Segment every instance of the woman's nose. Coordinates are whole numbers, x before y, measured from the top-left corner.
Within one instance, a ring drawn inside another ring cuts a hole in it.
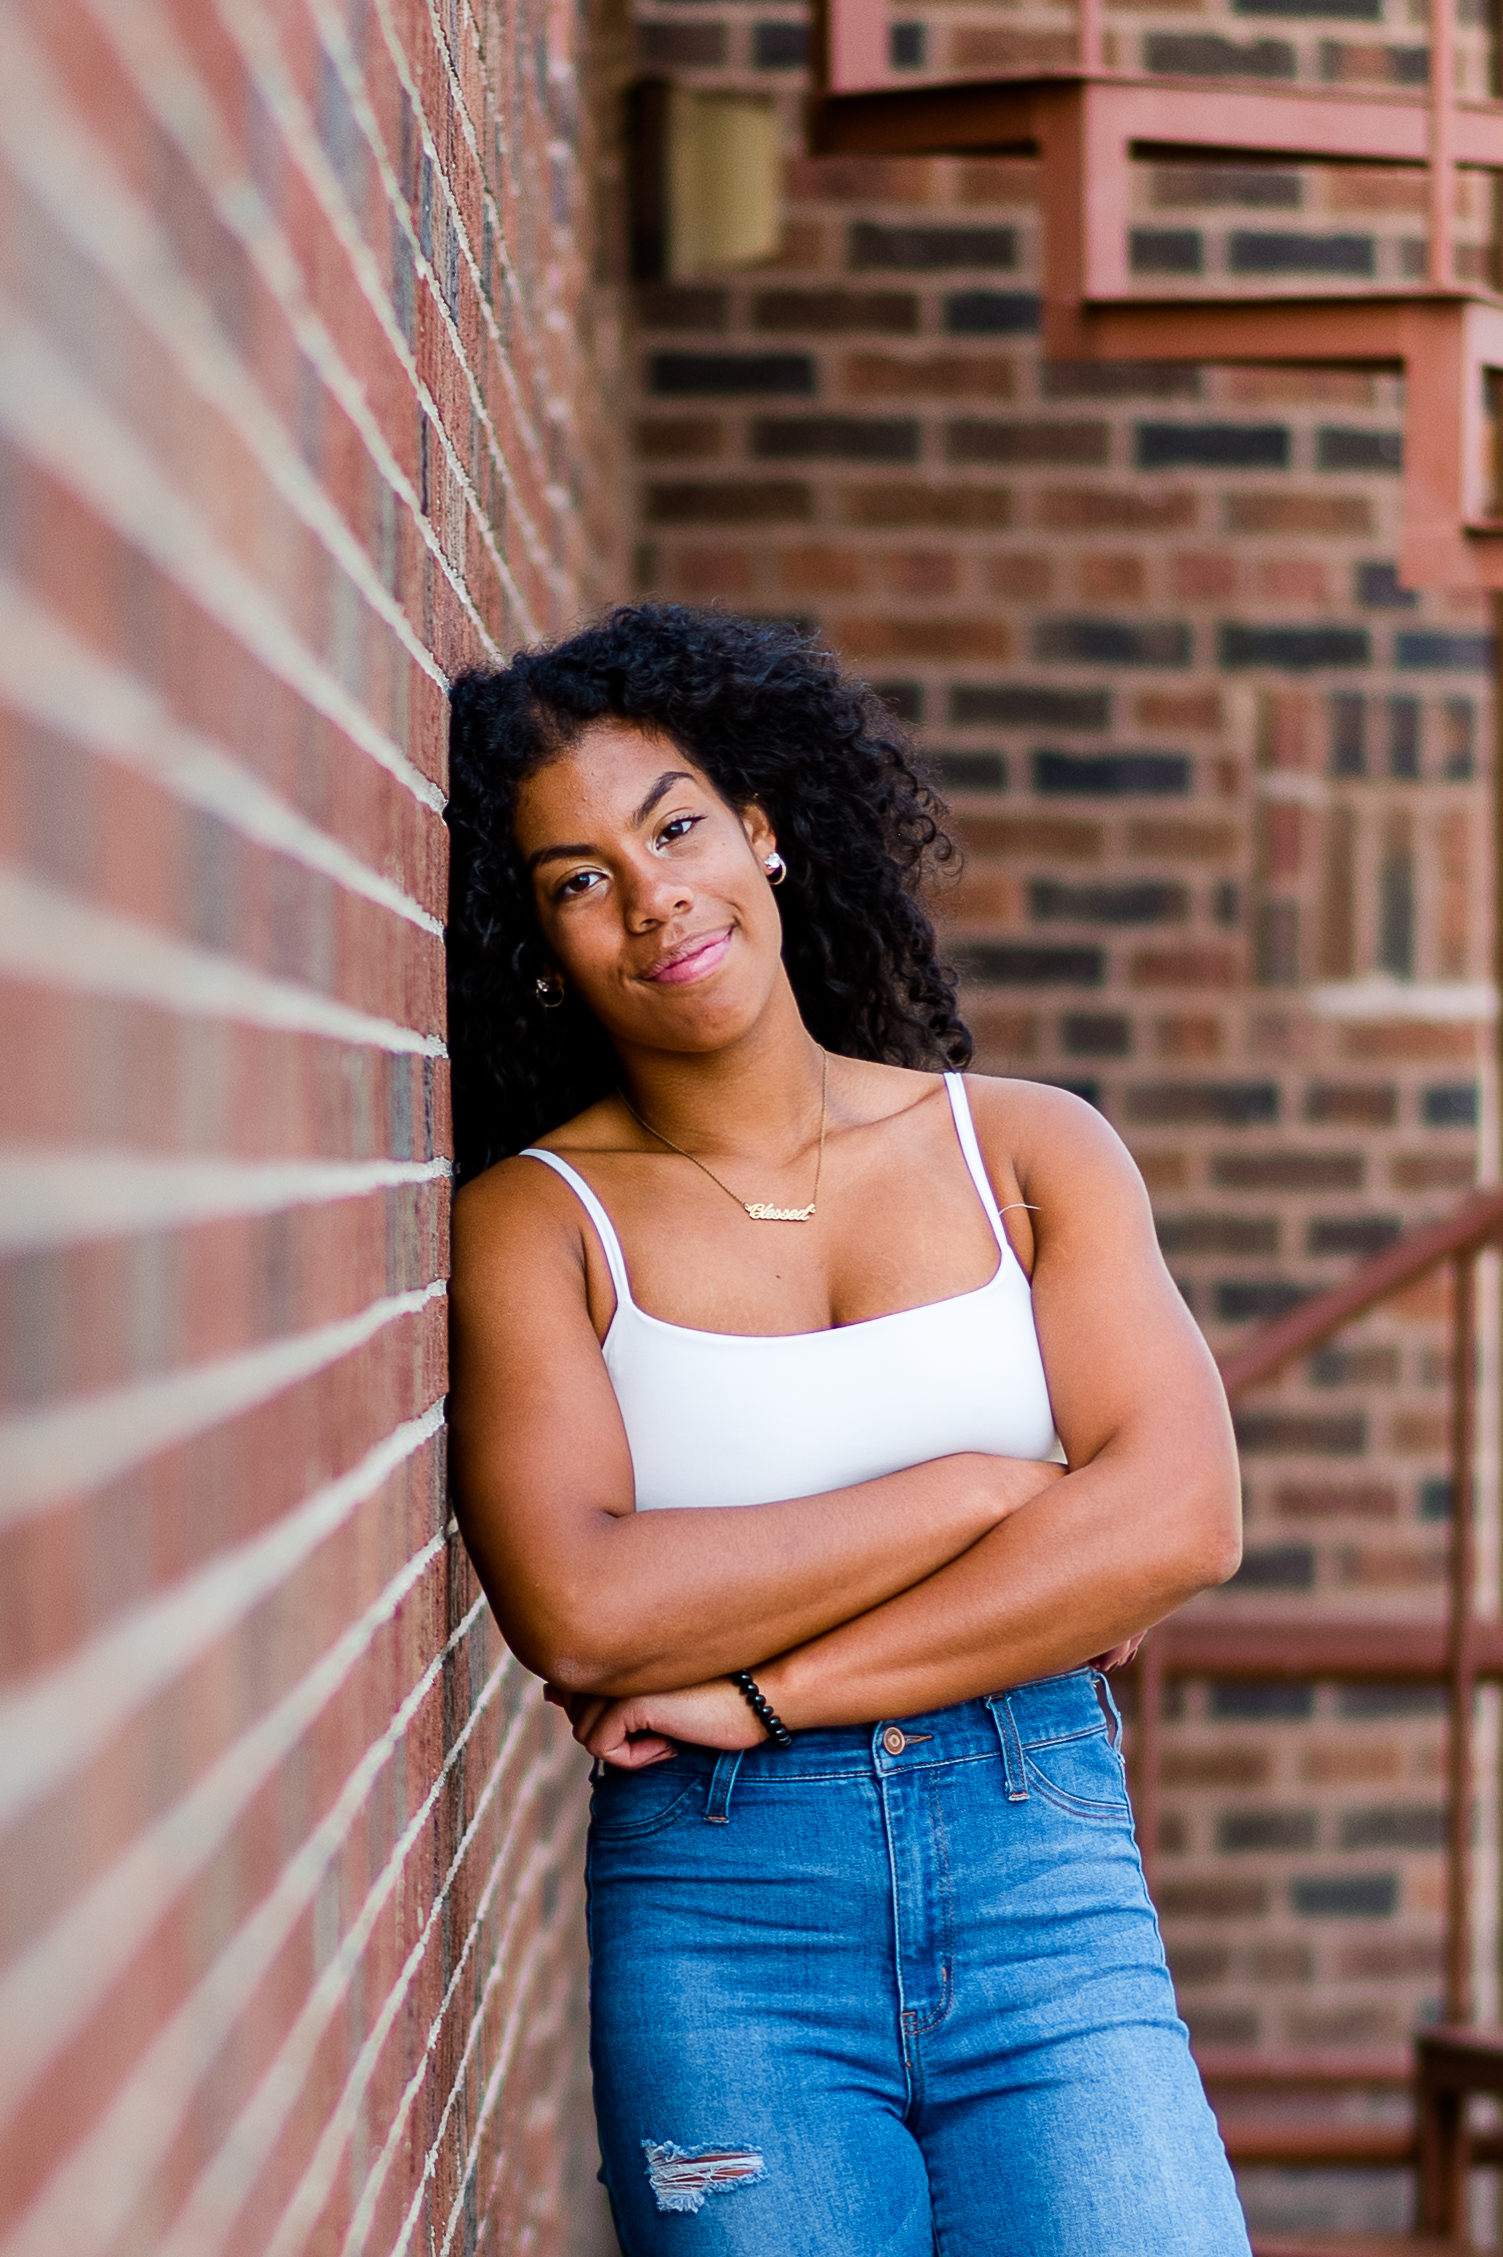
[[[628,925],[635,928],[668,921],[688,908],[692,902],[692,893],[679,875],[655,860],[633,864],[623,890],[625,912]]]

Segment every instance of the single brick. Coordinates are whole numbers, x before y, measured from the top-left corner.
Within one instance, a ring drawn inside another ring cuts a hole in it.
[[[1193,655],[1193,631],[1181,622],[1166,622],[1143,625],[1106,619],[1063,618],[1038,621],[1033,631],[1034,656],[1044,662],[1081,662],[1120,666],[1181,667],[1190,665]]]
[[[925,548],[892,551],[876,560],[884,575],[886,584],[900,595],[949,596],[955,594],[960,581],[960,559],[950,550]]]
[[[849,228],[848,263],[853,270],[937,271],[962,267],[1013,268],[1017,263],[1017,233],[1011,226],[978,227],[914,224],[886,225],[858,221]]]
[[[1103,689],[1056,690],[1032,685],[956,685],[950,691],[950,718],[954,724],[1023,728],[1037,727],[1092,732],[1110,727],[1110,693]],[[1035,755],[1035,789],[1046,791],[1056,787],[1040,781],[1040,762],[1055,761],[1073,765],[1073,756],[1062,754]]]
[[[1391,1980],[1401,1978],[1430,1978],[1440,1975],[1443,1967],[1443,1946],[1437,1937],[1409,1937],[1366,1941],[1347,1945],[1338,1956],[1335,1970],[1341,1980]]]
[[[1443,1686],[1378,1681],[1345,1685],[1338,1690],[1338,1713],[1347,1720],[1360,1722],[1401,1718],[1437,1718],[1446,1714],[1448,1697]]]
[[[1003,792],[1008,786],[1008,767],[1006,755],[999,751],[935,750],[925,756],[943,790]],[[964,838],[970,838],[974,824],[973,820],[954,825]]]
[[[1368,1258],[1387,1249],[1401,1233],[1403,1225],[1399,1217],[1367,1216],[1313,1217],[1307,1227],[1307,1252],[1313,1257],[1339,1255]]]
[[[1324,536],[1369,535],[1373,529],[1373,508],[1367,496],[1274,492],[1270,493],[1234,493],[1223,496],[1222,507],[1226,531],[1235,534],[1275,533]]]
[[[1314,1688],[1309,1682],[1218,1679],[1208,1684],[1208,1711],[1213,1717],[1225,1720],[1262,1721],[1304,1721],[1313,1714]]]
[[[1039,328],[1041,311],[1039,298],[1036,293],[972,290],[949,294],[944,301],[944,327],[949,334],[975,336],[1035,333]]]
[[[1395,639],[1395,664],[1401,668],[1415,670],[1429,669],[1488,670],[1493,666],[1494,638],[1485,634],[1450,635],[1416,632],[1400,632]]]
[[[1315,1846],[1317,1823],[1313,1810],[1248,1809],[1223,1814],[1216,1825],[1216,1846],[1222,1853],[1242,1853],[1258,1851],[1307,1851]]]
[[[1357,603],[1370,608],[1414,608],[1420,600],[1417,592],[1401,586],[1398,579],[1397,566],[1391,561],[1359,563],[1355,568],[1354,598]]]
[[[1371,662],[1371,641],[1367,629],[1340,627],[1249,626],[1224,622],[1218,633],[1218,661],[1227,670],[1260,665],[1284,671],[1304,671],[1332,667],[1365,666]]]
[[[1134,433],[1134,460],[1140,469],[1151,470],[1167,468],[1287,468],[1291,436],[1284,425],[1248,425],[1206,422],[1192,424],[1140,423]]]
[[[1401,1778],[1404,1770],[1405,1747],[1401,1737],[1377,1742],[1345,1734],[1330,1741],[1305,1741],[1301,1748],[1299,1768],[1301,1778],[1315,1785],[1355,1785],[1381,1783]]]
[[[1392,1345],[1375,1343],[1361,1346],[1331,1345],[1314,1351],[1307,1361],[1307,1375],[1312,1385],[1324,1387],[1367,1386],[1396,1387],[1400,1378],[1400,1361],[1398,1349]]]
[[[1322,470],[1400,472],[1403,465],[1403,436],[1401,431],[1354,430],[1327,426],[1316,432],[1316,467]]]
[[[1164,362],[1094,360],[1083,362],[1044,362],[1041,372],[1041,387],[1044,398],[1101,398],[1108,399],[1197,397],[1201,389],[1201,372],[1197,366]]]
[[[1117,1013],[1073,1013],[1064,1015],[1060,1023],[1060,1045],[1067,1055],[1094,1057],[1121,1057],[1129,1055],[1131,1050],[1131,1022],[1125,1015]]]
[[[1237,581],[1237,559],[1229,553],[1217,553],[1179,556],[1171,559],[1170,570],[1171,585],[1176,598],[1182,600],[1225,600],[1234,594]]]
[[[1078,568],[1080,593],[1087,602],[1142,602],[1148,599],[1148,582],[1147,560],[1140,556],[1098,555],[1081,557]]]
[[[1251,1191],[1321,1192],[1361,1189],[1364,1175],[1364,1160],[1360,1152],[1305,1152],[1288,1150],[1259,1153],[1213,1154],[1211,1161],[1211,1180],[1224,1188]]]
[[[1376,271],[1375,242],[1371,236],[1347,233],[1311,235],[1294,231],[1233,230],[1227,242],[1228,267],[1232,273],[1265,275],[1304,274],[1371,277]]]
[[[1128,881],[1107,885],[1073,886],[1054,879],[1034,879],[1028,887],[1029,915],[1039,921],[1101,922],[1121,926],[1184,919],[1189,913],[1189,896],[1184,886],[1162,881]]]
[[[1183,794],[1190,790],[1192,763],[1188,755],[1145,751],[1082,756],[1043,748],[1033,754],[1033,781],[1036,792],[1053,795],[1119,796],[1134,794]]]
[[[1271,166],[1256,165],[1167,163],[1154,168],[1152,200],[1159,207],[1207,206],[1297,209],[1302,203],[1302,182],[1298,172],[1278,170]]]
[[[1447,1822],[1445,1806],[1438,1804],[1417,1805],[1382,1805],[1348,1811],[1342,1817],[1340,1832],[1341,1848],[1355,1850],[1371,1849],[1436,1850],[1446,1846]]]
[[[1370,1918],[1391,1916],[1397,1908],[1399,1897],[1398,1876],[1390,1873],[1327,1877],[1302,1877],[1290,1882],[1290,1901],[1295,1912],[1304,1917],[1337,1918]]]
[[[1215,1308],[1218,1319],[1225,1322],[1268,1321],[1283,1315],[1310,1298],[1313,1288],[1282,1280],[1242,1280],[1220,1281],[1215,1287]]]
[[[926,527],[955,531],[989,531],[1005,529],[1013,518],[1011,489],[968,483],[944,486],[894,482],[850,487],[842,492],[842,504],[847,523],[892,528]]]
[[[1292,79],[1296,76],[1296,50],[1289,42],[1268,38],[1239,43],[1214,34],[1161,32],[1148,35],[1144,41],[1144,67],[1151,72],[1180,76]]]
[[[753,61],[757,68],[786,70],[803,69],[809,62],[809,34],[807,25],[801,22],[765,21],[753,26]]]
[[[1164,1254],[1173,1256],[1272,1257],[1279,1252],[1280,1222],[1276,1215],[1254,1216],[1231,1213],[1190,1213],[1156,1218],[1157,1235]]]
[[[1475,1163],[1469,1154],[1457,1152],[1397,1154],[1389,1163],[1389,1177],[1395,1189],[1408,1192],[1459,1191],[1471,1188],[1475,1182]]]
[[[1077,51],[1072,30],[1025,30],[997,27],[966,26],[956,29],[951,38],[951,65],[957,75],[979,74],[1017,76],[1069,70],[1074,64]]]
[[[1185,691],[1176,689],[1139,692],[1133,699],[1133,713],[1139,726],[1154,729],[1212,731],[1219,729],[1222,718],[1221,698],[1216,691]]]
[[[1145,1123],[1164,1124],[1211,1123],[1240,1126],[1277,1120],[1279,1108],[1279,1086],[1272,1082],[1166,1082],[1136,1085],[1127,1092],[1128,1118]]]
[[[1015,362],[998,354],[946,352],[911,357],[894,354],[851,354],[842,366],[843,389],[854,395],[984,399],[992,402],[1012,398],[1017,386]]]
[[[936,663],[988,661],[1003,662],[1010,654],[1010,630],[1006,622],[993,617],[946,619],[912,614],[905,616],[843,618],[833,632],[842,651],[854,659],[906,658]]]
[[[1103,851],[1104,835],[1102,824],[1053,815],[1032,814],[976,816],[968,813],[957,826],[966,849],[987,853],[1022,855],[1060,860],[1100,860]],[[1001,760],[1000,753],[978,757]]]
[[[896,718],[911,724],[921,724],[925,717],[925,694],[921,683],[910,681],[887,680],[873,682],[871,686],[873,693]]]
[[[1145,492],[1140,489],[1054,488],[1038,492],[1033,505],[1039,526],[1055,532],[1157,532],[1186,529],[1197,522],[1198,498],[1194,491]]]
[[[1315,1958],[1308,1945],[1297,1942],[1282,1941],[1275,1943],[1254,1946],[1248,1956],[1248,1970],[1255,1982],[1308,1983],[1315,1978]]]
[[[757,292],[752,299],[752,327],[764,331],[800,331],[820,335],[862,333],[917,334],[920,324],[919,299],[908,291],[773,288]],[[862,389],[848,382],[849,389]]]
[[[1100,986],[1104,977],[1104,958],[1100,949],[1078,946],[1047,947],[1028,944],[998,943],[973,943],[955,952],[963,976],[989,986],[1022,985]]]
[[[1045,555],[1015,552],[988,557],[984,567],[986,585],[989,592],[1002,597],[1026,602],[1047,601],[1052,589],[1053,573],[1051,560]]]
[[[1397,1090],[1392,1083],[1315,1083],[1307,1089],[1305,1101],[1305,1117],[1312,1121],[1346,1126],[1375,1128],[1391,1126],[1397,1117]]]
[[[1200,230],[1189,228],[1156,228],[1136,227],[1129,230],[1129,262],[1133,272],[1150,274],[1199,275],[1204,271],[1204,243]]]
[[[1254,2047],[1257,2043],[1262,2029],[1258,2012],[1251,2007],[1198,2007],[1188,2011],[1186,2018],[1193,2043],[1202,2046]]]
[[[1479,1116],[1478,1085],[1474,1082],[1433,1085],[1422,1090],[1420,1105],[1421,1118],[1426,1126],[1475,1128]]]
[[[1198,1880],[1162,1880],[1155,1891],[1159,1912],[1168,1919],[1185,1918],[1242,1920],[1264,1916],[1268,1908],[1268,1884],[1255,1879],[1207,1878]]]
[[[726,329],[729,303],[728,291],[718,286],[653,284],[639,287],[633,297],[638,321],[644,329],[718,332]]]
[[[1227,1946],[1207,1945],[1186,1945],[1177,1943],[1168,1953],[1171,1972],[1177,1987],[1197,1987],[1224,1980],[1231,1969],[1231,1955]]]
[[[1323,1415],[1288,1412],[1241,1411],[1233,1415],[1239,1449],[1245,1454],[1359,1456],[1366,1450],[1367,1426],[1362,1412]]]
[[[1127,826],[1128,852],[1147,857],[1192,861],[1222,860],[1237,852],[1240,837],[1236,826],[1227,821],[1161,818],[1135,818]]]
[[[955,463],[1032,463],[1098,465],[1110,460],[1110,427],[1103,422],[1009,421],[957,417],[945,425],[946,458]]]
[[[1201,1746],[1166,1747],[1161,1763],[1161,1781],[1167,1787],[1214,1787],[1240,1789],[1262,1787],[1271,1775],[1272,1759],[1267,1748],[1220,1742]]]
[[[640,63],[647,68],[717,67],[726,61],[726,30],[721,24],[652,22],[637,25],[637,52]]]
[[[706,458],[720,454],[723,442],[723,427],[717,419],[705,417],[642,419],[636,427],[635,437],[637,452],[644,460],[657,461],[678,458]]]
[[[812,394],[816,391],[815,363],[809,355],[793,353],[722,353],[661,351],[649,356],[649,381],[652,391],[664,395],[702,394],[728,396],[763,393]]]
[[[1277,1512],[1291,1518],[1334,1518],[1351,1517],[1388,1520],[1396,1518],[1400,1507],[1395,1487],[1382,1481],[1328,1482],[1282,1484],[1274,1497]]]
[[[692,481],[649,484],[645,498],[645,513],[648,523],[671,525],[719,524],[728,525],[775,524],[811,519],[814,500],[808,485],[791,481],[766,479],[746,481]]]
[[[917,418],[866,418],[832,415],[792,417],[761,416],[751,420],[750,453],[764,459],[820,459],[871,462],[915,462],[920,454],[920,430]]]
[[[816,596],[859,592],[866,583],[863,556],[856,547],[810,542],[781,549],[776,553],[780,583],[792,593]]]

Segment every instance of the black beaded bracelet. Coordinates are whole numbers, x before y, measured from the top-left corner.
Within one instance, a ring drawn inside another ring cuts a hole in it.
[[[755,1714],[770,1738],[778,1747],[786,1749],[793,1744],[793,1736],[774,1711],[749,1672],[740,1671],[732,1673],[732,1680]]]

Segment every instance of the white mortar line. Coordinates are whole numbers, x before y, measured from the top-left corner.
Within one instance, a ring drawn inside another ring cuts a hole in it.
[[[230,1356],[12,1416],[0,1423],[0,1527],[40,1516],[56,1500],[105,1484],[148,1459],[251,1410],[358,1350],[394,1321],[420,1311],[446,1291],[440,1279],[420,1289],[379,1299],[358,1314]]]
[[[405,888],[364,861],[341,840],[312,822],[238,757],[206,734],[182,724],[155,687],[105,658],[15,581],[0,576],[0,697],[22,714],[159,786],[179,801],[215,816],[244,836],[402,917],[431,935],[441,936],[444,925]]]
[[[349,1005],[311,987],[267,974],[229,954],[208,950],[18,871],[0,868],[0,972],[82,993],[143,1004],[174,1013],[240,1022],[271,1030],[313,1035],[394,1053],[439,1056],[445,1050],[441,1039]]]
[[[394,1161],[253,1160],[174,1153],[148,1153],[105,1147],[50,1149],[0,1148],[0,1252],[14,1253],[230,1219],[260,1216],[288,1209],[367,1197],[380,1190],[446,1180],[451,1170],[448,1160]]]

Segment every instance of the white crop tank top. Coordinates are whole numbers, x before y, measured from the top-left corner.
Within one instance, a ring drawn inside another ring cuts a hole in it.
[[[600,1200],[574,1168],[555,1152],[533,1147],[523,1153],[548,1165],[574,1189],[599,1235],[618,1301],[602,1350],[631,1447],[638,1510],[747,1505],[821,1493],[965,1451],[1066,1463],[1055,1428],[1033,1316],[1030,1285],[1006,1237],[977,1142],[962,1076],[948,1073],[945,1079],[962,1153],[999,1245],[998,1267],[986,1285],[938,1302],[815,1332],[774,1336],[725,1334],[682,1327],[651,1316],[634,1302],[620,1242]]]

